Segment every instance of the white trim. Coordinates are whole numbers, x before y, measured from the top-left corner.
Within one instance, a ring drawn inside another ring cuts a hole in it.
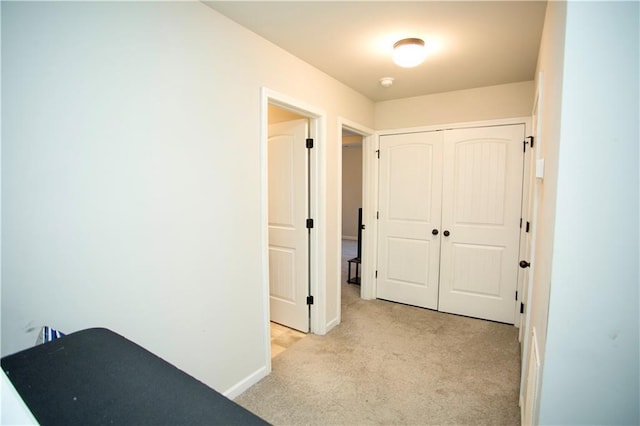
[[[352,131],[361,135],[362,136],[367,136],[372,135],[376,133],[374,130],[355,122],[343,117],[338,117],[339,130],[342,132],[342,128],[346,128],[348,130]],[[340,132],[340,137],[342,134]]]
[[[538,424],[538,411],[539,399],[540,377],[541,365],[536,330],[534,326],[531,331],[530,346],[532,351],[528,354],[526,392],[520,397],[521,417],[521,424],[525,426],[529,426]]]
[[[255,384],[265,377],[270,373],[269,369],[265,366],[263,366],[242,380],[225,391],[221,393],[226,397],[230,399],[234,399]]]
[[[526,397],[527,376],[529,367],[528,364],[530,358],[529,353],[531,349],[528,337],[531,324],[531,317],[533,297],[533,287],[535,271],[535,260],[536,236],[538,212],[538,182],[535,176],[535,172],[532,172],[530,178],[530,190],[528,196],[531,196],[529,209],[532,215],[530,229],[531,234],[530,243],[529,261],[531,265],[527,270],[528,275],[528,287],[526,297],[527,304],[522,325],[523,330],[520,334],[523,338],[522,346],[521,369],[520,392],[520,397],[523,401]],[[536,115],[536,129],[531,129],[535,139],[534,150],[533,154],[535,159],[540,158],[541,136],[541,128],[543,101],[543,72],[539,72],[534,101],[532,116]]]
[[[331,320],[326,324],[326,328],[327,332],[329,331],[338,325],[339,325],[340,321],[340,318],[337,316]]]
[[[521,220],[519,236],[518,260],[525,260],[526,246],[526,223],[528,220],[527,211],[528,213],[530,199],[529,194],[531,170],[531,163],[530,159],[533,151],[524,149],[523,156],[523,163],[521,189],[520,220]],[[523,290],[524,280],[527,270],[518,267],[516,290],[518,296],[514,308],[514,326],[521,329],[522,314],[520,312],[520,305],[523,300]],[[525,124],[525,131],[524,138],[531,135],[531,124]]]
[[[269,308],[268,233],[268,172],[267,168],[268,108],[269,103],[297,113],[308,118],[310,123],[310,135],[316,142],[312,155],[310,177],[312,182],[309,197],[311,204],[311,213],[313,217],[316,231],[311,233],[311,261],[309,266],[311,278],[311,292],[315,299],[315,303],[311,307],[310,329],[313,334],[326,334],[326,288],[318,283],[326,283],[326,139],[325,135],[326,121],[326,112],[296,99],[262,86],[261,93],[260,165],[261,187],[261,255],[262,291],[265,333],[264,350],[268,375],[271,371],[271,348],[269,326],[270,317]]]
[[[378,228],[377,216],[378,204],[378,161],[376,152],[379,148],[379,134],[376,133],[363,140],[363,223],[367,224],[366,233],[363,233],[362,247],[361,282],[361,297],[367,300],[371,300],[377,298],[375,272],[377,268],[377,250]]]
[[[327,248],[326,243],[327,234],[326,177],[326,153],[327,149],[326,126],[326,112],[310,107],[304,108],[310,119],[311,136],[316,142],[312,156],[312,161],[310,173],[312,181],[310,198],[311,202],[311,213],[314,219],[316,231],[311,233],[311,250],[316,255],[312,257],[310,267],[312,280],[311,291],[315,298],[315,303],[311,307],[311,332],[322,336],[327,333],[326,312],[327,308],[326,295]]]
[[[263,88],[261,92],[259,153],[260,159],[260,210],[261,230],[260,234],[261,254],[260,258],[261,264],[261,272],[262,280],[261,287],[262,291],[263,319],[263,355],[265,362],[265,376],[271,373],[270,312],[269,278],[268,225],[268,149],[266,140],[268,136],[268,109],[269,99],[267,91]]]
[[[337,145],[340,149],[336,149],[337,165],[336,163],[337,183],[337,194],[336,229],[336,237],[335,256],[334,260],[336,267],[336,275],[334,281],[336,295],[334,301],[336,308],[336,313],[334,318],[327,320],[326,329],[327,332],[341,323],[341,286],[342,282],[341,275],[342,250],[341,246],[342,234],[342,124],[342,120],[339,116],[337,130]]]
[[[526,128],[528,129],[530,121],[530,117],[513,117],[515,118],[510,118],[491,120],[454,123],[449,123],[425,126],[405,128],[380,130],[377,132],[380,136],[387,135],[433,131],[444,130],[468,128],[483,127],[500,126],[516,124],[527,124]]]

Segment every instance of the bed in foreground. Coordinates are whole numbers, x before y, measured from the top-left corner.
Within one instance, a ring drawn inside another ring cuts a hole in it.
[[[214,425],[218,424],[265,425],[266,422],[214,390],[138,345],[107,329],[93,328],[74,333],[41,345],[2,358],[1,365],[7,376],[38,422],[44,425],[89,425],[93,424],[150,425]]]

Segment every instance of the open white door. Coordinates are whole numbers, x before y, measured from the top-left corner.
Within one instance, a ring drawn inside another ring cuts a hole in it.
[[[520,224],[521,210],[524,125],[516,125],[452,130],[445,132],[443,185],[441,269],[440,276],[439,309],[442,311],[513,324],[515,317],[514,302],[517,285]]]
[[[379,245],[377,291],[378,298],[434,309],[438,308],[438,279],[440,256],[440,223],[441,217],[443,132],[423,132],[416,133],[380,136],[379,208],[378,237]]]
[[[304,332],[309,332],[309,309],[306,301],[309,283],[309,257],[308,230],[306,226],[308,211],[308,178],[306,144],[308,129],[308,120],[297,120],[269,125],[268,150],[268,183],[269,205],[268,209],[269,243],[270,320]]]
[[[520,241],[520,259],[524,264],[519,272],[520,291],[519,292],[519,302],[520,309],[516,311],[516,315],[520,317],[520,324],[519,339],[521,343],[522,355],[524,351],[526,345],[525,341],[527,334],[527,323],[524,309],[528,304],[528,299],[531,276],[529,268],[532,257],[533,234],[534,218],[535,195],[536,182],[535,181],[535,164],[536,156],[531,146],[534,142],[536,136],[528,137],[525,145],[524,164],[522,215],[522,223]]]

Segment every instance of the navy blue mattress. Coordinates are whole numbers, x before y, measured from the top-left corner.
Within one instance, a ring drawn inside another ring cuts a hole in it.
[[[74,333],[44,344],[1,358],[1,365],[8,377],[39,423],[43,425],[218,425],[264,425],[266,422],[214,390],[138,345],[107,329],[93,328]]]

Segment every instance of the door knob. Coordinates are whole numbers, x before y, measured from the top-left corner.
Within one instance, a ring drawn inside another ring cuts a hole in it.
[[[444,236],[447,237],[451,234],[450,233],[448,230],[445,230],[443,233]]]
[[[522,260],[519,262],[519,266],[524,269],[528,267],[530,267],[530,263],[524,260]]]
[[[438,235],[439,232],[438,229],[433,229],[432,231],[432,235]]]

